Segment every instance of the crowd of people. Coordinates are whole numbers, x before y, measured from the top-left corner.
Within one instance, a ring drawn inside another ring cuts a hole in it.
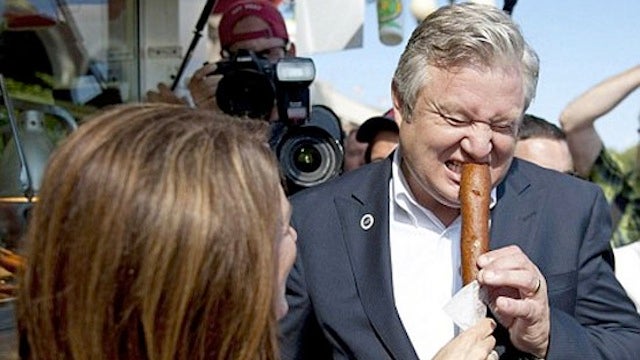
[[[269,146],[270,126],[279,119],[276,107],[264,121],[223,114],[215,102],[218,82],[213,62],[195,71],[189,83],[191,99],[178,99],[164,83],[148,93],[145,102],[110,106],[93,115],[62,143],[50,160],[24,243],[25,266],[18,274],[16,314],[22,359],[72,358],[77,359],[492,359],[634,359],[640,351],[639,291],[633,280],[640,269],[640,191],[638,167],[628,169],[605,147],[593,124],[640,86],[640,65],[604,80],[570,102],[559,118],[560,126],[526,112],[536,94],[540,60],[508,13],[492,6],[466,3],[441,6],[415,28],[400,58],[391,82],[392,110],[363,122],[340,139],[346,153],[341,176],[288,197],[276,155]],[[477,258],[477,283],[487,316],[466,327],[457,326],[443,308],[461,289],[461,171],[465,163],[486,164],[490,170],[490,250]],[[242,0],[225,11],[218,27],[223,59],[244,49],[273,62],[296,53],[282,17],[272,4],[259,0]]]

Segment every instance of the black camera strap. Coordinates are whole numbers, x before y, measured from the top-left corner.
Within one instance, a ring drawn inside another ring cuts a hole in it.
[[[171,90],[174,91],[179,83],[179,82],[186,67],[190,61],[196,46],[198,42],[202,35],[202,31],[216,3],[216,0],[207,0],[202,11],[198,20],[195,26],[194,35],[188,49],[185,54],[182,62],[171,86]]]

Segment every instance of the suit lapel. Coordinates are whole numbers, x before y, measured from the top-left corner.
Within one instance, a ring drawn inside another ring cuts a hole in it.
[[[520,162],[515,158],[505,180],[498,188],[497,196],[498,200],[496,205],[492,212],[491,237],[490,248],[494,249],[513,244],[520,246],[524,252],[532,256],[531,251],[537,248],[533,243],[539,224],[540,215],[544,198],[543,194],[544,187],[537,182],[532,181],[528,174],[520,169]]]
[[[372,172],[350,198],[340,198],[336,200],[336,205],[342,224],[347,249],[361,302],[366,313],[376,333],[393,358],[398,359],[418,359],[396,310],[393,295],[388,231],[389,227],[388,205],[391,158],[372,167]]]
[[[390,259],[388,206],[391,159],[389,158],[383,162],[371,166],[371,173],[364,177],[360,188],[355,190],[349,198],[336,198],[335,203],[339,216],[348,254],[362,305],[376,333],[393,358],[398,359],[417,359],[415,352],[396,310],[394,301]],[[514,176],[513,172],[520,172],[518,159],[515,159],[505,180],[498,188],[498,202],[492,211],[491,242],[490,247],[494,249],[516,243],[526,252],[531,251],[538,223],[542,203],[541,186],[535,186],[525,173]],[[499,348],[509,343],[507,335],[499,341]],[[373,221],[372,226],[368,227],[366,218]]]

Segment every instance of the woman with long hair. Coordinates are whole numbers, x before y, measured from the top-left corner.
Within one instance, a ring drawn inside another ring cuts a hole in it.
[[[289,225],[290,207],[282,189],[276,160],[268,146],[266,123],[254,120],[243,120],[216,113],[165,104],[130,104],[109,108],[87,121],[60,146],[49,161],[38,202],[34,208],[26,240],[27,267],[20,279],[17,305],[23,357],[39,359],[277,359],[277,318],[285,314],[284,282],[295,257],[296,232]]]

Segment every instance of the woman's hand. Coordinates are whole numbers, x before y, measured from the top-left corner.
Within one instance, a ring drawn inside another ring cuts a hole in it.
[[[471,360],[478,359],[476,360],[498,359],[498,355],[493,349],[495,345],[496,341],[492,335],[497,323],[492,319],[488,318],[484,318],[475,325],[464,331],[450,341],[435,355],[434,360],[462,359]]]

